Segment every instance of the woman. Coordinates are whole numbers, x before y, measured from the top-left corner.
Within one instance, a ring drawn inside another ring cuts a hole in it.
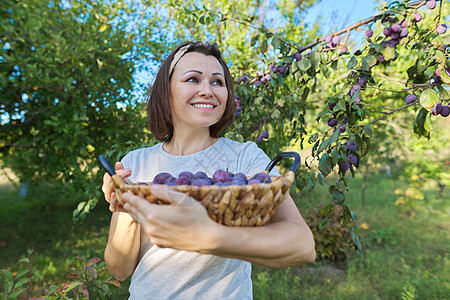
[[[167,185],[151,185],[152,192],[158,197],[171,202],[175,205],[155,205],[137,196],[127,193],[123,195],[124,203],[123,207],[118,204],[113,191],[111,177],[105,173],[103,184],[103,191],[113,213],[108,241],[105,251],[105,260],[111,274],[122,281],[131,275],[130,299],[252,299],[251,263],[272,267],[284,267],[315,261],[314,242],[311,231],[303,219],[290,196],[285,199],[267,226],[255,227],[229,227],[218,224],[209,218],[205,209],[200,203],[181,193],[169,192]],[[234,173],[255,174],[264,170],[270,160],[265,153],[252,142],[241,143],[218,137],[219,132],[232,123],[234,111],[234,93],[231,75],[215,44],[197,42],[182,44],[173,51],[162,64],[150,93],[147,110],[151,132],[163,142],[152,147],[132,151],[116,164],[116,172],[133,182],[150,181],[160,172],[167,172],[175,176],[184,171],[196,172],[203,171],[211,177],[215,170],[222,169]]]

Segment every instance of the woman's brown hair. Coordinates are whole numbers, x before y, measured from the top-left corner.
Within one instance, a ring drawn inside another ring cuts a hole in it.
[[[216,123],[210,126],[210,137],[217,138],[220,132],[232,124],[235,110],[233,81],[229,70],[221,55],[216,43],[212,44],[205,42],[184,42],[175,48],[175,49],[163,62],[160,67],[154,82],[152,86],[146,94],[148,123],[151,131],[154,136],[161,141],[169,141],[172,139],[174,126],[173,126],[171,97],[170,92],[170,81],[173,71],[178,61],[175,61],[171,69],[171,64],[178,51],[184,46],[188,46],[184,53],[178,59],[178,60],[187,53],[192,52],[197,52],[209,56],[213,56],[218,60],[222,67],[224,72],[226,85],[228,90],[228,94],[226,106],[224,113],[220,120]]]

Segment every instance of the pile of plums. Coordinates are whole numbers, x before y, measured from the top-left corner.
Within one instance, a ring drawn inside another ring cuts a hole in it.
[[[176,178],[170,174],[165,172],[157,174],[153,180],[152,184],[163,184],[172,186],[177,185],[190,185],[199,187],[203,186],[218,185],[216,186],[243,185],[249,185],[253,184],[270,183],[271,179],[270,175],[265,172],[261,172],[248,179],[246,175],[242,173],[238,173],[234,174],[223,170],[216,170],[211,178],[208,175],[201,171],[194,173],[187,171],[181,172]]]

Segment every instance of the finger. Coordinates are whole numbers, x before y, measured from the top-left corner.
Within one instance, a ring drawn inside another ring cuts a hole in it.
[[[150,214],[151,212],[151,208],[152,204],[146,200],[140,197],[128,192],[122,194],[123,205],[126,210],[131,212],[135,214],[141,213],[145,215],[146,214]]]
[[[152,204],[145,200],[141,198],[130,193],[124,193],[122,196],[125,202],[124,201],[123,209],[130,214],[135,221],[141,224],[146,224],[147,226],[153,223],[152,216]]]
[[[120,162],[116,162],[115,164],[115,168],[116,172],[118,170],[124,169],[124,167],[122,163]]]
[[[176,205],[182,207],[188,207],[196,204],[197,202],[196,200],[189,196],[183,193],[176,191],[175,190],[170,188],[166,185],[160,185],[156,184],[151,186],[151,192],[158,198],[165,200],[167,200]]]

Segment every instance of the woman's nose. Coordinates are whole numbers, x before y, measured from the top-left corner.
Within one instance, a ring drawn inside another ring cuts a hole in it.
[[[200,96],[206,98],[210,98],[212,95],[213,94],[209,82],[203,83],[202,83],[200,87],[199,94]]]

